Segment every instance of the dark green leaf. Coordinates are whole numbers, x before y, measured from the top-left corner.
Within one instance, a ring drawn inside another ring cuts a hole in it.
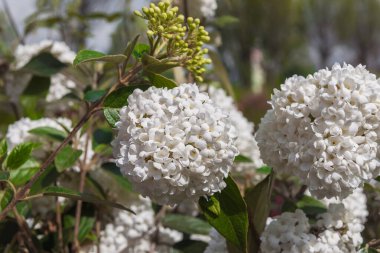
[[[105,98],[104,103],[104,107],[113,108],[120,108],[127,105],[128,103],[127,98],[128,100],[129,95],[131,95],[135,89],[140,89],[145,91],[145,90],[149,88],[149,86],[147,85],[136,85],[138,86],[134,86],[122,87],[114,91]]]
[[[26,202],[19,202],[18,204],[17,202],[16,208],[18,212],[20,215],[25,217],[29,210],[29,204]]]
[[[89,102],[95,102],[101,99],[107,92],[108,91],[102,90],[93,90],[86,92],[86,93],[84,97],[84,101],[85,100]]]
[[[378,253],[378,252],[375,248],[371,248],[367,246],[363,248],[358,251],[357,253]]]
[[[216,193],[205,203],[202,197],[199,202],[200,207],[209,223],[223,236],[230,242],[240,249],[242,252],[246,252],[247,245],[248,223],[247,207],[242,197],[236,184],[231,177],[225,179],[227,187],[220,192],[222,193]],[[220,213],[214,211],[213,209],[220,209]]]
[[[201,234],[208,235],[211,229],[211,226],[206,222],[200,219],[194,217],[176,214],[168,214],[163,218],[162,223],[165,227],[168,227],[184,233],[191,234]]]
[[[85,185],[86,189],[90,189],[92,193],[93,193],[97,196],[103,199],[106,199],[106,194],[103,189],[101,185],[89,174],[86,175]]]
[[[6,167],[11,170],[19,168],[22,165],[29,159],[33,149],[36,145],[33,143],[23,143],[18,145],[11,151],[6,160]]]
[[[243,155],[239,155],[235,157],[234,162],[243,163],[252,163],[252,160],[249,158]]]
[[[11,171],[10,174],[10,180],[16,187],[19,186],[23,185],[30,180],[33,175],[39,170],[40,166],[40,165],[37,161],[33,159],[29,159],[29,160],[25,162],[22,166],[17,169]]]
[[[31,188],[30,193],[30,195],[33,195],[39,192],[45,188],[53,184],[58,178],[60,174],[58,173],[57,169],[53,166],[49,166],[42,174],[33,185]]]
[[[139,44],[136,44],[133,50],[132,55],[137,59],[141,59],[144,54],[149,53],[150,49],[150,46],[146,44],[141,43],[137,43]]]
[[[74,60],[73,64],[76,66],[79,64],[87,62],[98,61],[108,62],[113,63],[120,63],[127,59],[128,58],[124,55],[120,54],[116,55],[107,55],[103,53],[91,50],[83,50],[79,51]]]
[[[93,134],[93,147],[95,147],[101,144],[110,144],[113,138],[113,134],[111,129],[107,128],[99,128],[95,130]]]
[[[128,191],[132,191],[132,186],[130,182],[121,174],[120,170],[116,165],[115,163],[104,163],[103,165],[102,163],[102,168],[119,184],[122,188]]]
[[[44,97],[47,95],[50,85],[51,82],[50,77],[38,76],[34,75],[30,81],[29,82],[26,88],[23,92],[23,95],[26,96],[39,96]]]
[[[78,192],[70,189],[59,187],[54,186],[50,186],[41,192],[44,196],[58,196],[68,198],[75,200],[80,200],[86,202],[103,205],[112,207],[128,211],[135,214],[133,211],[126,207],[121,204],[112,202],[110,201],[100,199],[94,195],[83,193]]]
[[[257,173],[266,174],[270,174],[272,172],[272,168],[267,166],[262,166],[264,167],[261,167],[257,169],[256,170]]]
[[[188,240],[182,240],[182,241],[177,243],[173,245],[173,248],[178,250],[182,253],[191,253],[204,252],[207,247],[208,244],[204,242],[200,241]],[[219,252],[214,252],[217,253]]]
[[[111,127],[115,128],[115,124],[120,120],[120,118],[119,114],[118,109],[112,108],[106,108],[103,110],[104,114],[104,115],[107,121]]]
[[[250,243],[249,248],[249,252],[258,252],[259,242],[259,237],[265,227],[266,221],[270,211],[270,202],[271,196],[272,186],[274,179],[274,173],[271,173],[262,181],[254,187],[246,190],[245,195],[245,200],[247,204],[248,208],[249,217],[250,223],[249,239]]]
[[[0,181],[7,181],[9,179],[10,175],[10,173],[6,171],[0,171]]]
[[[59,130],[55,128],[49,127],[40,127],[36,128],[29,130],[29,133],[40,136],[45,137],[47,137],[51,139],[59,141],[63,141],[67,136],[67,133],[63,131]]]
[[[327,210],[326,206],[320,201],[310,196],[303,196],[301,200],[299,200],[296,204],[297,208],[302,209],[305,213],[307,215],[313,216],[318,214],[325,213]]]
[[[127,57],[126,61],[128,61],[137,43],[140,36],[141,35],[137,35],[131,42],[128,42],[127,46],[124,51],[124,55]]]
[[[81,156],[82,152],[81,150],[76,150],[69,146],[66,146],[58,153],[54,160],[56,168],[57,168],[58,172],[61,172],[71,167],[76,163],[77,159]]]
[[[151,83],[156,87],[161,88],[166,88],[164,87],[171,89],[177,87],[177,86],[176,82],[162,75],[151,72],[146,72],[147,75]]]
[[[42,53],[32,58],[29,63],[25,65],[22,69],[22,70],[33,74],[39,76],[45,77],[49,77],[57,73],[65,67],[66,65],[61,62],[55,58],[52,54],[45,52]]]

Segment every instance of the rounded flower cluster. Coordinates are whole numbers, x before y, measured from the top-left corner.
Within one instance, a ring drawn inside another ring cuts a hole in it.
[[[215,12],[218,6],[217,5],[217,1],[215,0],[201,0],[201,5],[200,10],[204,17],[207,18],[213,18],[215,16]]]
[[[356,66],[335,64],[331,70],[324,69],[306,77],[295,76],[286,80],[279,90],[275,90],[274,94],[270,103],[272,107],[262,120],[257,135],[257,139],[264,162],[280,172],[288,172],[299,176],[309,187],[311,194],[319,198],[336,196],[340,198],[345,198],[354,190],[370,179],[376,177],[379,173],[378,149],[380,116],[380,84],[375,75],[371,74],[362,65]]]
[[[101,230],[99,248],[100,246],[100,252],[113,252],[117,253],[126,252],[152,252],[153,244],[156,243],[158,244],[153,246],[158,250],[153,252],[164,252],[168,251],[169,246],[181,241],[183,236],[182,233],[155,224],[155,216],[150,200],[141,198],[130,206],[131,209],[135,211],[136,215],[125,211],[116,210],[114,213],[114,221],[106,225],[104,230]]]
[[[361,216],[354,213],[349,209],[345,208],[345,205],[341,203],[331,203],[328,208],[327,212],[317,216],[317,221],[312,226],[302,210],[298,210],[294,213],[284,213],[270,221],[262,235],[261,252],[266,253],[282,252],[285,253],[295,252],[310,253],[352,253],[356,251],[363,241],[361,234],[364,228]]]
[[[249,170],[256,169],[262,167],[264,164],[260,156],[260,151],[254,136],[254,124],[248,121],[244,116],[238,109],[234,103],[233,99],[229,96],[226,93],[223,89],[210,86],[208,89],[208,94],[215,104],[229,114],[229,117],[233,125],[236,129],[238,134],[236,142],[236,146],[240,154],[245,156],[251,159],[253,163],[240,163],[234,164],[233,170],[236,172],[243,172]]]
[[[236,137],[235,129],[224,112],[214,105],[206,93],[200,92],[196,84],[184,84],[173,89],[166,89],[152,87],[145,91],[137,89],[128,97],[128,106],[122,108],[120,112],[120,121],[116,124],[118,131],[117,138],[113,141],[114,153],[117,165],[121,168],[122,173],[132,182],[136,190],[144,196],[148,196],[157,203],[173,205],[181,202],[186,199],[197,200],[200,196],[211,195],[222,190],[226,185],[223,179],[228,176],[229,171],[238,152],[234,145]]]
[[[72,64],[75,57],[75,53],[63,42],[54,41],[48,40],[44,40],[39,43],[35,44],[20,45],[16,48],[15,55],[15,62],[13,68],[16,70],[20,69],[29,63],[32,58],[35,57],[41,53],[46,52],[50,53],[58,60],[63,63],[68,64]],[[76,87],[75,81],[74,82],[63,75],[59,73],[51,76],[51,83],[46,100],[49,102],[55,101],[60,99],[70,92],[70,90]]]

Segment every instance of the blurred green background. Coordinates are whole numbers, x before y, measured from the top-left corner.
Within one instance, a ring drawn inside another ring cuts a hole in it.
[[[236,93],[240,108],[244,111],[245,115],[257,124],[267,108],[266,102],[273,88],[278,87],[286,78],[296,74],[306,75],[324,67],[331,67],[334,62],[357,64],[365,64],[372,71],[376,73],[380,70],[379,50],[380,34],[380,0],[218,0],[217,16],[213,19],[204,21],[213,36],[213,46],[220,54]],[[122,50],[128,40],[144,29],[144,24],[132,15],[133,10],[139,8],[148,2],[144,0],[23,0],[15,1],[1,0],[0,11],[0,37],[1,69],[6,68],[7,58],[11,58],[12,51],[19,42],[30,43],[45,39],[64,40],[74,51],[85,47],[106,52],[116,52]],[[224,77],[217,71],[209,73],[209,81]],[[195,1],[188,0],[188,5],[195,4]],[[177,0],[182,6],[185,0]],[[190,15],[195,15],[190,7]]]

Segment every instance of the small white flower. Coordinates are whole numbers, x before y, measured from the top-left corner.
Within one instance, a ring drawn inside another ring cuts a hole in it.
[[[295,76],[286,80],[279,90],[275,90],[270,103],[272,107],[262,120],[257,135],[257,139],[264,162],[280,172],[286,172],[297,175],[308,185],[312,195],[321,198],[325,197],[329,198],[334,197],[345,198],[354,190],[379,174],[380,165],[377,153],[378,153],[380,112],[380,84],[375,75],[367,71],[363,65],[356,66],[335,64],[331,70],[325,68],[306,78]]]
[[[223,179],[228,176],[229,171],[238,152],[234,144],[236,137],[234,128],[223,111],[214,105],[206,93],[202,93],[195,84],[184,84],[171,90],[152,87],[145,91],[137,89],[128,97],[128,106],[122,108],[120,112],[120,120],[117,124],[118,133],[117,137],[113,142],[115,160],[122,172],[133,184],[136,190],[144,196],[148,196],[157,203],[173,205],[181,202],[186,199],[197,201],[199,197],[213,194],[220,191],[226,186]]]

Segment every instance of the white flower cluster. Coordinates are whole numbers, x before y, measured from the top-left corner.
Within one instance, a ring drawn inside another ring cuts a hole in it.
[[[260,125],[256,138],[258,142],[264,162],[280,172],[288,172],[299,176],[309,187],[311,194],[319,198],[336,196],[342,199],[348,196],[352,191],[379,174],[378,144],[379,140],[380,109],[380,84],[375,75],[371,74],[362,65],[356,66],[335,64],[331,70],[325,69],[306,77],[295,76],[286,80],[279,90],[275,90],[271,103],[272,109],[267,112]]]
[[[212,228],[209,234],[210,238],[210,240],[208,243],[208,245],[204,252],[205,253],[228,253],[227,245],[226,241],[223,236],[218,233],[214,228]]]
[[[36,44],[20,45],[16,48],[15,55],[15,62],[13,68],[17,70],[23,67],[34,57],[38,55],[43,52],[49,52],[61,62],[67,64],[71,64],[75,58],[75,54],[64,42],[60,42],[48,40],[44,40]],[[51,77],[51,83],[46,100],[50,102],[60,99],[70,92],[70,89],[77,87],[74,82],[63,75],[58,73]]]
[[[152,248],[159,248],[159,250],[154,252],[164,252],[168,251],[169,246],[181,241],[183,236],[182,233],[160,226],[161,225],[155,226],[154,213],[152,209],[150,200],[141,198],[140,200],[129,207],[136,212],[136,215],[125,211],[118,210],[114,212],[115,220],[111,223],[107,224],[105,228],[100,235],[100,252],[113,252],[117,253],[126,252],[151,252]]]
[[[43,144],[43,151],[35,153],[35,155],[42,158],[47,154],[45,153],[53,150],[57,147],[59,143],[50,142],[46,137],[41,137],[30,133],[29,131],[36,128],[43,127],[49,127],[65,132],[64,127],[68,129],[72,129],[72,123],[70,119],[64,118],[50,119],[52,118],[43,118],[36,120],[32,120],[28,118],[22,118],[9,126],[6,135],[8,150],[12,150],[16,146],[24,142],[38,142]],[[76,139],[77,141],[75,148],[85,150],[87,137],[86,133],[81,136],[78,134]],[[92,143],[90,140],[87,144],[87,152],[86,161],[89,162],[92,158],[94,154],[92,147]],[[84,159],[84,152],[80,158],[80,159]],[[72,168],[76,171],[80,170],[76,167]]]
[[[213,18],[215,15],[216,10],[218,6],[217,5],[217,1],[215,0],[201,0],[200,10],[204,17],[207,18]]]
[[[113,141],[114,153],[116,164],[120,167],[122,172],[133,184],[136,190],[144,196],[148,196],[157,203],[173,205],[181,202],[186,199],[197,200],[200,196],[211,195],[222,190],[226,185],[223,179],[228,176],[229,171],[238,152],[234,145],[236,137],[235,129],[224,112],[214,105],[206,93],[200,92],[196,84],[184,84],[173,89],[151,87],[145,91],[137,89],[128,97],[128,106],[122,108],[120,112],[120,120],[117,124],[118,133],[117,138]]]
[[[223,89],[209,86],[208,91],[210,97],[216,105],[228,113],[230,118],[231,122],[236,129],[238,134],[236,142],[236,146],[240,154],[245,156],[251,159],[253,163],[238,163],[234,164],[233,171],[238,172],[243,172],[249,170],[256,169],[262,167],[264,164],[260,156],[260,151],[254,136],[254,124],[248,121],[244,116],[238,109],[234,103],[233,99],[229,96],[226,93]]]
[[[65,118],[57,118],[56,120],[49,118],[44,118],[36,120],[32,120],[28,118],[22,118],[17,121],[10,125],[9,124],[8,130],[6,135],[8,150],[12,149],[19,144],[26,142],[41,142],[45,144],[44,147],[45,150],[50,150],[53,148],[50,144],[46,139],[33,134],[29,133],[30,130],[41,127],[50,127],[61,131],[65,131],[62,125],[69,129],[72,127],[72,123],[69,119]]]
[[[302,210],[297,209],[295,213],[284,213],[270,221],[262,235],[261,252],[266,253],[282,252],[285,253],[289,252],[316,253],[354,253],[363,241],[361,234],[364,228],[363,224],[366,218],[363,214],[363,212],[359,213],[354,210],[350,209],[353,200],[360,195],[356,194],[351,196],[344,202],[351,204],[335,203],[330,203],[327,212],[318,216],[316,224],[310,225],[308,219]]]

